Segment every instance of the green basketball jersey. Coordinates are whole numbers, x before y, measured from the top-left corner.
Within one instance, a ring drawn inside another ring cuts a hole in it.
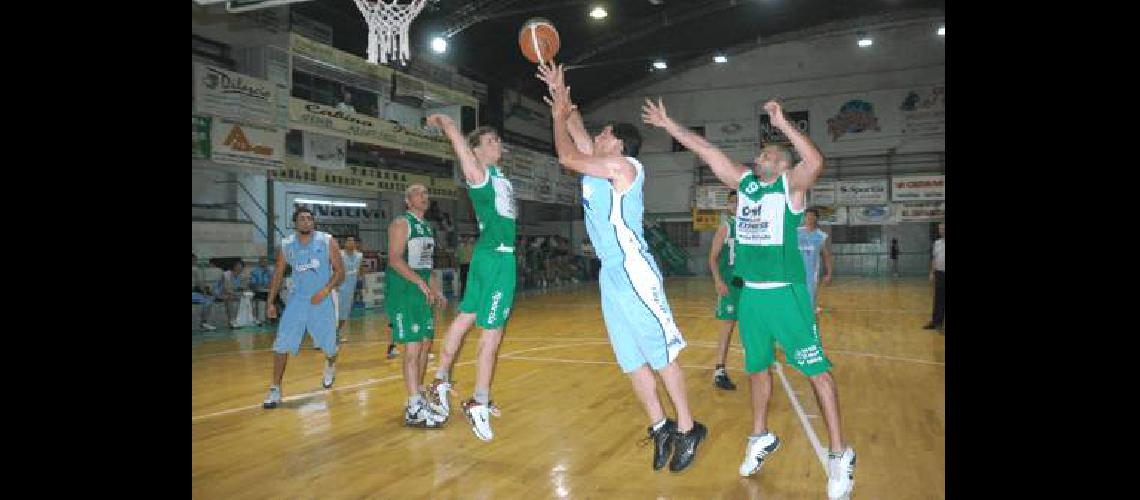
[[[516,235],[516,205],[511,182],[493,165],[487,168],[485,181],[479,185],[469,185],[468,191],[479,226],[480,234],[476,244],[476,248],[496,249],[502,247],[513,247]]]
[[[738,189],[738,203],[736,215],[735,258],[733,269],[735,275],[749,282],[770,282],[803,283],[806,278],[798,243],[797,229],[803,218],[804,211],[794,212],[791,207],[791,197],[786,172],[769,184],[764,183],[750,170],[741,179]]]
[[[409,266],[424,280],[428,282],[433,265],[434,235],[432,228],[426,221],[420,219],[414,214],[409,211],[402,215],[407,222],[410,230],[405,248],[405,259]],[[418,289],[405,278],[395,271],[390,269],[385,275],[393,280],[409,285],[413,289]]]

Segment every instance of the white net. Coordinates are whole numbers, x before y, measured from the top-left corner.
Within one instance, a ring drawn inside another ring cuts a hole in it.
[[[369,27],[368,58],[371,63],[387,63],[389,59],[397,59],[402,63],[410,58],[408,30],[411,22],[425,6],[426,0],[413,0],[406,4],[399,4],[400,0],[354,0]]]

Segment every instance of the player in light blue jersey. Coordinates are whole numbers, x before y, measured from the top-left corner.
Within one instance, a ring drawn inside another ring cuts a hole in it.
[[[335,239],[327,233],[314,230],[315,222],[312,212],[308,208],[298,207],[293,214],[295,233],[281,240],[268,297],[267,314],[268,318],[277,318],[277,311],[274,302],[282,282],[286,266],[292,269],[292,289],[281,318],[273,348],[275,354],[273,376],[269,392],[262,406],[267,409],[276,408],[282,399],[281,384],[289,352],[297,355],[305,330],[313,337],[313,343],[324,351],[326,359],[322,382],[324,388],[331,388],[335,377],[335,364],[337,352],[336,331],[336,300],[333,291],[345,275],[339,247]]]
[[[797,228],[798,240],[798,245],[803,258],[808,291],[811,298],[813,310],[818,314],[822,309],[818,307],[817,292],[817,285],[821,280],[820,272],[820,265],[822,261],[824,271],[822,278],[823,284],[830,284],[831,280],[832,262],[831,255],[827,242],[828,234],[818,227],[817,223],[819,213],[817,208],[808,208],[805,214],[804,225]]]
[[[356,238],[348,235],[345,239],[345,248],[340,252],[345,271],[345,277],[343,283],[339,285],[337,295],[338,311],[337,340],[339,344],[344,341],[339,332],[350,315],[354,304],[354,297],[359,274],[363,263],[363,254],[358,250]]]
[[[590,241],[602,263],[599,278],[603,315],[611,344],[621,370],[630,376],[635,391],[649,417],[648,439],[654,441],[653,468],[659,471],[669,459],[671,471],[678,472],[688,467],[694,459],[697,447],[707,435],[707,427],[693,419],[689,408],[683,372],[675,360],[686,344],[672,316],[664,291],[662,278],[642,233],[644,168],[636,158],[642,140],[637,128],[627,123],[608,125],[591,141],[571,101],[562,66],[542,65],[538,77],[548,84],[553,118],[553,136],[560,164],[582,176],[583,213]],[[657,383],[652,371],[659,373],[677,412],[677,421],[667,418],[657,396]]]

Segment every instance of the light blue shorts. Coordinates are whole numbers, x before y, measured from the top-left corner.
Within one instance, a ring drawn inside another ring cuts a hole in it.
[[[294,355],[298,355],[301,342],[306,331],[312,336],[314,344],[325,352],[326,356],[332,357],[337,353],[336,330],[336,306],[334,302],[334,294],[330,294],[321,303],[314,305],[309,303],[312,294],[293,292],[282,314],[273,348],[274,353],[285,353],[290,352]]]
[[[648,363],[653,370],[659,370],[675,360],[686,344],[672,316],[664,291],[661,276],[654,262],[641,252],[626,256],[623,261],[604,262],[599,274],[599,286],[601,293],[602,310],[612,348],[623,372],[629,373]]]
[[[355,275],[349,275],[338,289],[338,320],[347,320],[352,312],[354,294],[357,282]]]

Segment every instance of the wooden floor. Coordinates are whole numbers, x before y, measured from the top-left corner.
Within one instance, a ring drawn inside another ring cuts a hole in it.
[[[502,347],[491,395],[504,414],[492,420],[496,438],[488,444],[477,440],[458,411],[444,430],[407,429],[401,424],[405,394],[398,360],[384,359],[388,330],[383,315],[369,315],[349,321],[333,390],[320,388],[321,354],[309,348],[290,358],[283,386],[285,402],[278,410],[260,409],[272,371],[271,331],[197,337],[192,347],[192,489],[194,498],[392,498],[534,499],[547,498],[824,499],[826,478],[814,441],[827,448],[827,433],[808,380],[789,366],[780,365],[770,406],[769,426],[784,442],[759,475],[741,479],[737,473],[751,425],[748,385],[736,334],[728,363],[737,391],[716,390],[711,383],[717,329],[712,282],[706,278],[667,279],[666,291],[676,319],[690,346],[678,358],[688,374],[689,398],[696,418],[709,426],[709,436],[690,469],[680,474],[651,470],[651,447],[638,447],[648,423],[628,380],[616,366],[599,311],[596,285],[518,296]],[[881,280],[849,278],[821,289],[821,332],[839,389],[845,434],[858,453],[854,499],[944,499],[945,337],[921,328],[930,317],[931,287],[924,279]],[[452,375],[462,398],[472,393],[476,330],[471,331]],[[658,390],[670,416],[674,414],[661,385]],[[450,310],[439,324],[445,326],[455,314]]]

